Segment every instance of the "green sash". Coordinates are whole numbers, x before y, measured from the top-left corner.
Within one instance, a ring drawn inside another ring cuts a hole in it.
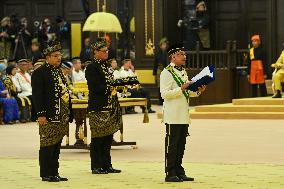
[[[184,83],[184,81],[177,75],[173,69],[174,68],[170,65],[169,64],[166,68],[166,70],[168,70],[171,74],[179,87],[181,87]],[[184,90],[186,91],[183,91],[183,94],[187,100],[188,101],[189,101],[189,97],[190,97],[188,90]]]

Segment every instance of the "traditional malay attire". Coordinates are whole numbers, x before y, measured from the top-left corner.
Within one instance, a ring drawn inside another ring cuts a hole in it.
[[[59,66],[50,65],[48,61],[32,73],[32,84],[33,92],[32,96],[34,101],[37,117],[46,117],[48,123],[44,125],[39,125],[40,145],[39,155],[40,169],[40,176],[42,177],[42,181],[56,182],[69,180],[66,178],[60,177],[58,172],[59,164],[58,160],[59,158],[61,142],[63,138],[67,133],[70,119],[72,120],[70,115],[71,107],[71,103],[65,78]],[[43,53],[45,57],[55,52],[60,52],[61,48],[60,43],[55,42],[51,42],[44,48]]]
[[[115,89],[112,85],[113,79],[113,75],[109,72],[107,60],[103,60],[94,58],[93,62],[88,65],[86,69],[85,74],[87,81],[89,91],[88,108],[90,129],[91,131],[90,158],[91,156],[91,169],[93,174],[97,174],[118,173],[122,170],[117,170],[112,167],[110,151],[113,138],[113,134],[121,128],[122,124],[122,115],[117,96]],[[99,39],[91,46],[94,51],[103,51],[100,53],[108,53],[108,50],[102,50],[103,48],[107,49],[107,45],[105,39]]]

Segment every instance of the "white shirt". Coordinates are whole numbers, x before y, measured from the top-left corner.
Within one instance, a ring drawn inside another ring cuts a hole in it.
[[[114,70],[112,74],[113,74],[115,80],[116,79],[120,78],[120,71],[116,70]]]
[[[22,97],[31,96],[32,94],[31,77],[29,73],[25,72],[25,74],[21,73],[23,72],[19,72],[14,76],[13,75],[12,79],[16,87],[18,94],[19,97]]]
[[[73,83],[76,82],[86,82],[85,73],[81,70],[80,69],[77,73],[74,68],[72,71],[72,79]]]
[[[120,71],[116,73],[116,77],[119,78],[133,77],[137,75],[130,69],[126,70],[125,70],[123,66],[122,66],[120,70],[118,70]]]
[[[183,94],[181,89],[176,82],[172,76],[172,75],[168,70],[164,69],[161,73],[160,78],[160,88],[161,96],[164,100],[163,107],[163,122],[169,124],[190,124],[189,105],[186,98]],[[187,74],[188,73],[184,70],[180,71],[174,68],[173,69],[175,72],[184,82],[189,82]],[[199,95],[195,92],[193,92],[189,91],[190,97],[194,97]],[[175,64],[170,62],[170,66],[175,66]]]
[[[120,71],[112,68],[113,67],[109,67],[108,71],[109,69],[109,73],[113,74],[114,79],[116,79],[120,78]]]

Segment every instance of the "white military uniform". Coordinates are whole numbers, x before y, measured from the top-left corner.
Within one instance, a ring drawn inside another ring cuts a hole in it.
[[[23,97],[30,96],[32,95],[31,78],[30,74],[26,72],[24,74],[20,72],[18,72],[12,79],[17,89],[18,95],[19,97]]]
[[[164,69],[161,73],[160,78],[160,88],[161,96],[164,100],[163,107],[163,122],[169,124],[188,124],[190,123],[189,112],[189,105],[185,96],[184,96],[182,91],[174,79],[172,75],[168,70]],[[173,68],[174,72],[185,82],[189,82],[187,74],[185,70],[180,71],[175,68]],[[199,96],[198,92],[193,92],[189,91],[190,97],[194,97]],[[174,63],[170,63],[170,66],[174,67],[175,65]]]

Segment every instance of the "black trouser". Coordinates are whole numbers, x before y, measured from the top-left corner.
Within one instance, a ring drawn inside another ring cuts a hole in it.
[[[110,153],[112,141],[113,139],[113,135],[107,135],[109,136],[100,137],[96,137],[91,139],[90,149],[91,165],[91,169],[93,170],[99,168],[105,168],[110,167],[112,166],[111,161],[111,157]]]
[[[260,89],[260,93],[261,97],[263,97],[267,96],[267,92],[265,83],[261,84],[254,84],[250,85],[252,86],[252,97],[257,97],[258,88]]]
[[[59,161],[58,162],[59,158],[60,151],[61,141],[60,142],[52,146],[40,147],[39,154],[40,171],[40,175],[41,177],[52,176],[56,176],[58,175]]]
[[[188,136],[188,124],[166,124],[166,128],[165,149],[165,171],[167,176],[173,176],[184,175],[185,173],[184,169],[182,166],[182,161],[184,153],[186,141],[186,137]]]
[[[147,98],[147,109],[150,109],[151,108],[151,104],[149,92],[142,87],[138,88],[135,88],[127,90],[131,93],[131,96],[129,97],[136,98]]]

